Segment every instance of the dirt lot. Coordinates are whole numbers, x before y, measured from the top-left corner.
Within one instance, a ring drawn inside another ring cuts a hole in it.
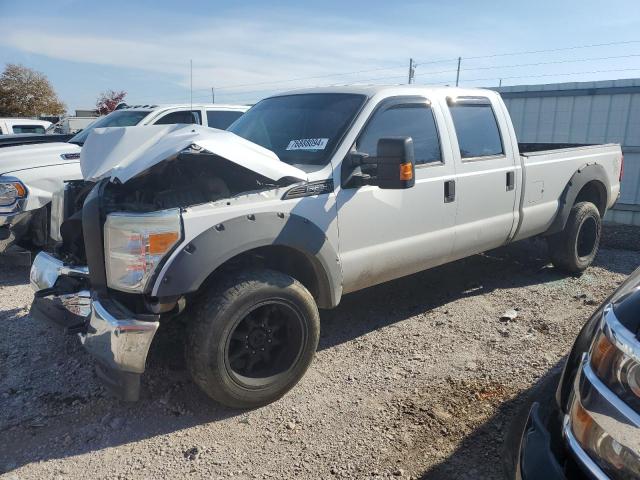
[[[345,297],[338,309],[321,313],[323,332],[316,361],[300,384],[280,402],[254,411],[233,411],[213,404],[191,383],[185,371],[178,332],[165,331],[154,348],[144,386],[144,399],[134,405],[114,400],[94,376],[92,362],[73,337],[63,335],[56,327],[36,323],[27,313],[32,298],[27,269],[0,267],[0,448],[0,478],[297,478],[501,478],[501,443],[511,418],[533,385],[560,362],[589,313],[640,263],[640,253],[612,240],[601,251],[594,266],[579,278],[563,276],[546,264],[544,243],[521,243]],[[500,317],[510,308],[518,311],[515,320],[503,321]],[[616,240],[616,231],[608,231],[609,239]],[[636,230],[628,238],[640,238]]]

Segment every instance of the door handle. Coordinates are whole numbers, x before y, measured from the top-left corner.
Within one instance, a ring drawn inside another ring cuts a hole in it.
[[[513,171],[508,171],[506,174],[506,191],[509,191],[514,190],[515,186],[515,172]]]
[[[444,182],[444,203],[450,203],[454,201],[455,199],[455,180],[449,180]]]

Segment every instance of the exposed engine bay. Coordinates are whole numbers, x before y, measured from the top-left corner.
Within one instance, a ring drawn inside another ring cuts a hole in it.
[[[188,152],[179,154],[175,159],[162,162],[123,184],[110,183],[105,190],[104,206],[106,213],[119,210],[143,212],[180,207],[185,207],[208,202],[212,202],[244,192],[276,187],[277,183],[213,154]]]
[[[100,181],[107,182],[102,199],[102,210],[105,215],[113,211],[147,212],[173,208],[182,208],[232,197],[241,193],[274,188],[282,184],[292,183],[290,178],[276,182],[218,156],[205,151],[187,150],[170,159],[157,164],[123,184],[111,182],[106,179]],[[60,227],[62,242],[57,248],[57,254],[71,264],[85,264],[86,260],[82,224],[82,206],[87,196],[97,183],[87,181],[67,182],[64,201],[64,220]]]

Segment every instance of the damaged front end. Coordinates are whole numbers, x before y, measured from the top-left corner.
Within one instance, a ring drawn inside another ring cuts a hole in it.
[[[79,336],[84,346],[98,360],[98,373],[108,386],[123,399],[136,400],[139,396],[140,376],[144,371],[149,347],[159,326],[182,311],[185,304],[185,295],[158,298],[151,295],[151,288],[168,256],[185,243],[182,221],[183,210],[194,205],[222,201],[247,192],[260,192],[307,179],[304,172],[280,161],[272,152],[227,132],[196,126],[105,128],[94,132],[83,146],[81,165],[85,181],[68,182],[63,196],[55,200],[52,214],[53,232],[59,230],[58,244],[53,254],[42,252],[35,258],[31,273],[31,283],[36,292],[32,310],[34,315],[52,320]]]

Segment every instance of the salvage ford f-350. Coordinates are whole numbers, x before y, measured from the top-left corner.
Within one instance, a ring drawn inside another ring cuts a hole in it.
[[[253,407],[277,400],[297,383],[310,364],[319,339],[319,308],[335,308],[344,294],[539,234],[547,237],[554,266],[569,272],[581,272],[594,260],[599,244],[602,216],[617,200],[623,160],[619,145],[586,146],[518,144],[505,106],[497,93],[478,89],[373,86],[314,89],[279,95],[262,100],[224,132],[193,126],[155,126],[96,130],[84,145],[81,162],[84,182],[70,182],[58,203],[64,220],[60,226],[62,241],[55,252],[38,254],[31,271],[31,282],[36,292],[32,313],[64,324],[97,360],[99,375],[124,399],[136,400],[150,345],[158,328],[169,322],[184,322],[186,358],[194,380],[210,397],[230,406]]]

